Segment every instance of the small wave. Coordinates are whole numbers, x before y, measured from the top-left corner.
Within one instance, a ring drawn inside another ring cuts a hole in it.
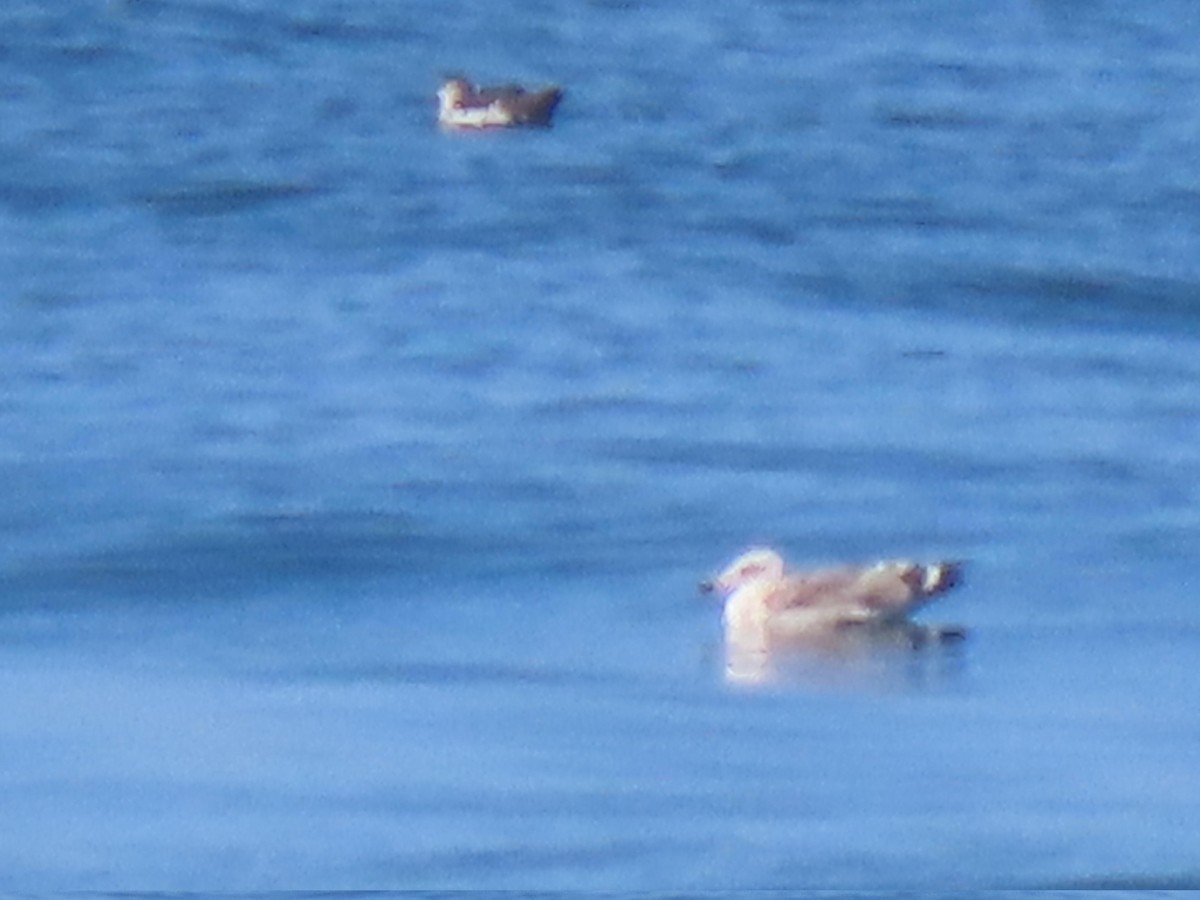
[[[263,677],[268,680],[347,684],[454,686],[486,684],[556,687],[584,684],[610,684],[613,679],[600,674],[574,669],[494,662],[434,661],[413,661],[407,662],[344,665],[332,664],[263,672]]]
[[[230,181],[221,181],[145,194],[139,199],[161,214],[180,217],[197,216],[211,216],[236,213],[314,194],[316,190],[311,184],[282,182],[278,183]]]
[[[82,205],[87,199],[87,191],[78,186],[66,184],[0,183],[0,207],[4,207],[14,214],[29,214],[51,212]]]

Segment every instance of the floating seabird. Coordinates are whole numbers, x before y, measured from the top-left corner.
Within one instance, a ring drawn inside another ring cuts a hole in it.
[[[464,78],[456,77],[447,80],[438,91],[439,108],[438,119],[442,126],[452,128],[487,128],[521,126],[548,126],[555,110],[563,95],[562,88],[552,86],[537,90],[528,90],[518,85],[477,88]]]
[[[766,659],[775,651],[791,648],[842,649],[850,642],[876,641],[914,646],[951,641],[966,636],[962,628],[916,624],[908,618],[912,612],[962,582],[962,563],[953,562],[922,564],[909,561],[883,561],[869,566],[829,568],[787,573],[783,558],[776,551],[757,547],[742,554],[714,579],[702,583],[700,589],[725,596],[723,620],[727,650],[740,661]]]

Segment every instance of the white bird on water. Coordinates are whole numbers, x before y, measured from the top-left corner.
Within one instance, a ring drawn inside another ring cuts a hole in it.
[[[953,562],[922,564],[909,561],[885,561],[867,566],[818,569],[802,572],[786,572],[783,558],[773,550],[757,547],[742,554],[714,579],[701,583],[701,590],[724,595],[724,632],[731,667],[760,669],[775,651],[790,649],[836,650],[863,639],[917,646],[960,639],[966,635],[962,628],[916,624],[909,619],[909,614],[962,582],[962,563]]]
[[[438,122],[444,127],[454,129],[484,129],[517,126],[549,126],[555,110],[563,96],[563,90],[556,85],[537,90],[528,90],[518,84],[478,88],[464,78],[454,77],[445,81],[437,93],[439,104]]]

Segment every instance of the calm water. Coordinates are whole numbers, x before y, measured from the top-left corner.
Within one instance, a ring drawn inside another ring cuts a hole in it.
[[[0,15],[0,884],[1,889],[537,888],[1172,888],[1200,882],[1200,106],[1200,16],[1191,3],[948,2],[464,0],[4,0]],[[718,610],[694,597],[695,582],[754,541],[815,561],[939,555],[971,560],[969,584],[928,615],[973,629],[955,652],[814,663],[767,690],[732,689],[721,679]],[[552,131],[455,137],[432,126],[432,95],[442,72],[465,69],[482,80],[561,81],[569,92]]]

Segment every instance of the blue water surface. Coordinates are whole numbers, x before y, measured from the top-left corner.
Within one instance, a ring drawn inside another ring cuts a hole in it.
[[[668,0],[412,0],[7,0],[0,8],[0,864],[0,890],[545,889],[1182,889],[1200,886],[1200,251],[1200,12],[1190,4],[760,0],[736,6]],[[894,555],[968,560],[968,583],[927,615],[969,627],[970,640],[950,651],[815,661],[758,690],[724,683],[718,609],[694,596],[695,583],[751,543],[775,544],[797,561],[854,561]],[[446,72],[566,87],[553,129],[463,136],[435,127],[433,93]]]

